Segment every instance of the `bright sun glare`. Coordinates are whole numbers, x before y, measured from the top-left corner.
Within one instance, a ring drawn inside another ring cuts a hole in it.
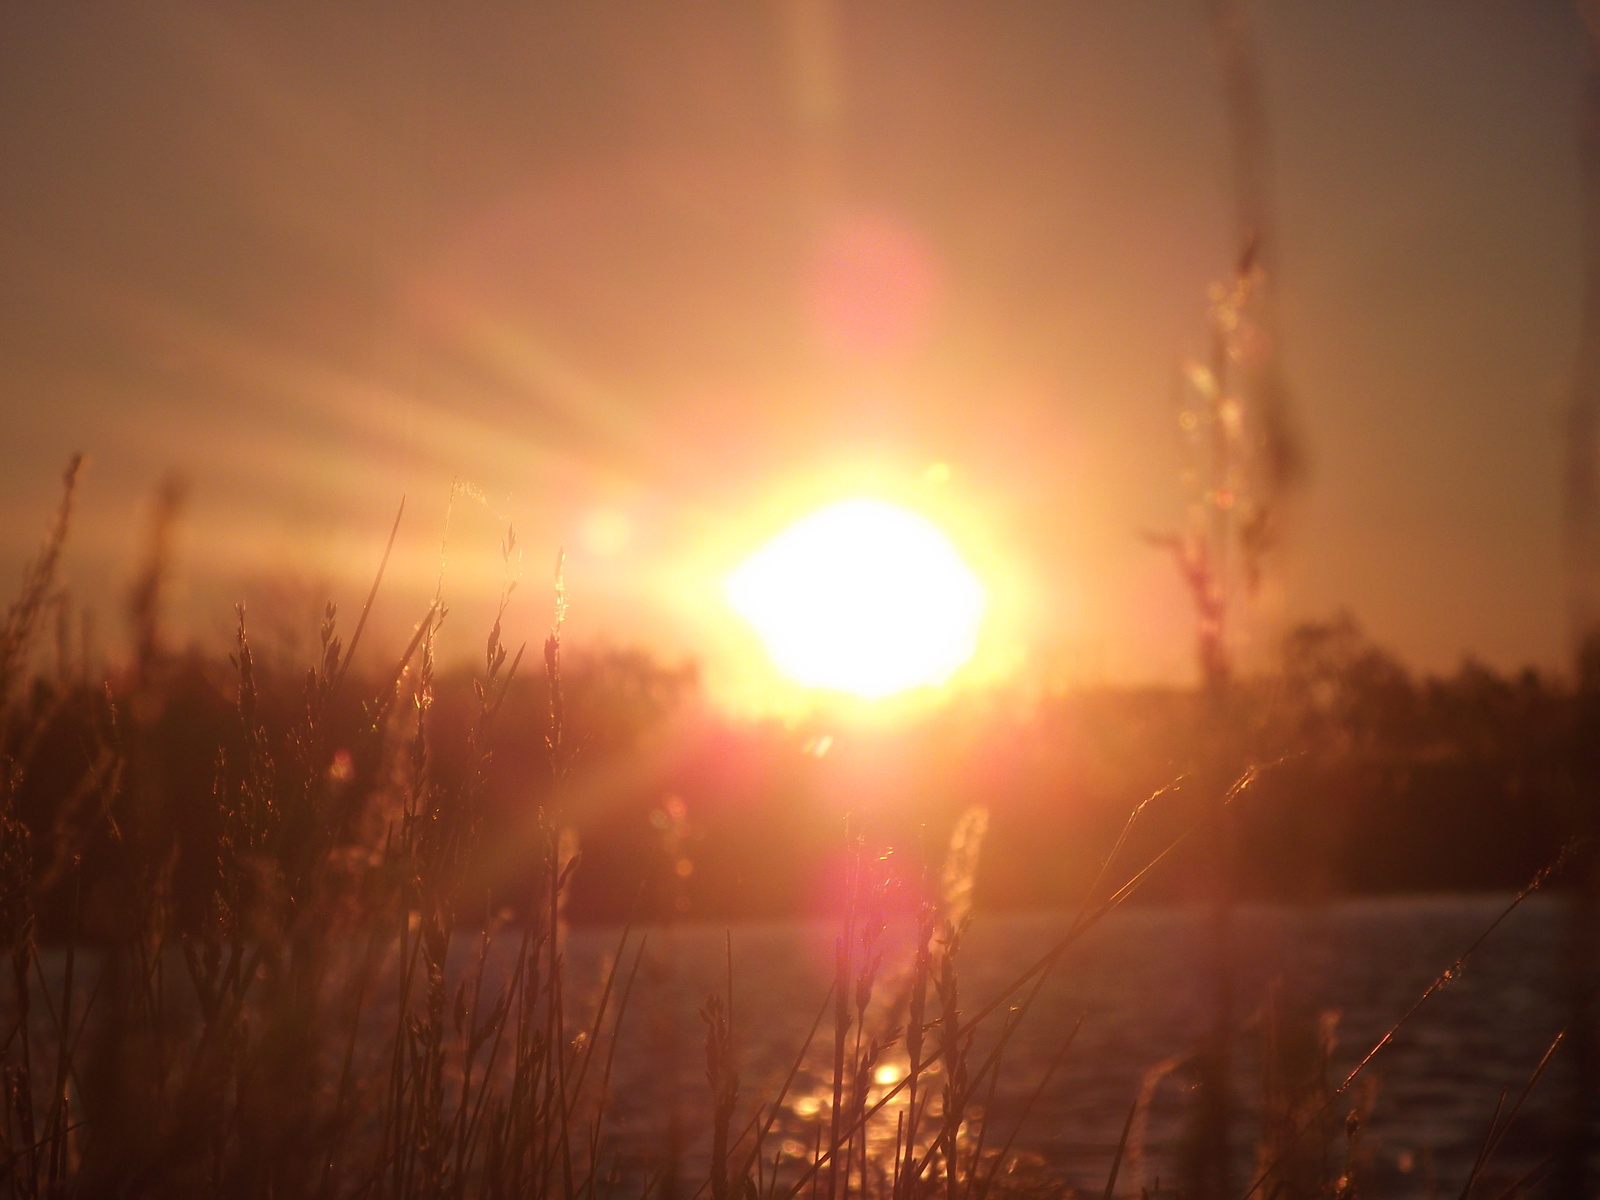
[[[756,629],[778,669],[799,683],[876,699],[917,685],[941,683],[973,655],[985,603],[984,590],[949,539],[928,520],[896,506],[869,498],[838,502],[795,523],[760,549],[726,580],[726,594],[733,608]]]

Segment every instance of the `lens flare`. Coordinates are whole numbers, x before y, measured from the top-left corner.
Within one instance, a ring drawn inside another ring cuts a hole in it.
[[[785,675],[803,684],[877,699],[918,685],[940,684],[973,655],[985,606],[985,591],[949,539],[924,517],[876,499],[845,500],[808,516],[776,536],[728,577],[725,588],[730,605],[757,631],[774,663]]]

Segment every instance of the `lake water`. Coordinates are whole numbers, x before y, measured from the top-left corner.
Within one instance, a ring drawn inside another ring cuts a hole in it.
[[[996,1141],[1008,1132],[1051,1058],[1081,1017],[1081,1033],[1017,1136],[1035,1171],[1099,1195],[1130,1105],[1144,1086],[1148,1113],[1118,1185],[1119,1194],[1179,1177],[1179,1148],[1192,1122],[1195,1092],[1188,1061],[1216,1012],[1217,943],[1208,911],[1146,906],[1116,912],[1059,963],[1012,1041],[992,1101]],[[1513,1102],[1568,1015],[1565,1003],[1566,908],[1555,898],[1535,896],[1523,904],[1397,1034],[1335,1108],[1339,1162],[1347,1111],[1366,1107],[1357,1160],[1364,1185],[1387,1196],[1456,1195],[1467,1177],[1504,1090]],[[1228,938],[1234,1028],[1235,1195],[1251,1181],[1265,1000],[1273,987],[1301,999],[1335,1031],[1331,1076],[1341,1080],[1501,912],[1509,897],[1350,900],[1311,909],[1279,906],[1239,907]],[[823,999],[831,973],[833,930],[799,923],[654,931],[632,1021],[625,1029],[618,1056],[618,1100],[627,1142],[658,1163],[673,1120],[690,1140],[683,1149],[688,1170],[701,1158],[705,1100],[703,1026],[695,1012],[708,991],[726,988],[728,948],[733,958],[736,1042],[746,1105],[775,1092]],[[962,1010],[976,1011],[1066,931],[1067,917],[1048,915],[980,917],[961,950]],[[1565,1053],[1558,1053],[1497,1153],[1489,1175],[1504,1184],[1540,1162],[1553,1148],[1572,1093]],[[825,1104],[832,1047],[826,1026],[807,1058],[783,1123],[795,1151]],[[594,980],[615,945],[615,932],[575,930],[568,945],[574,980]],[[894,994],[894,956],[878,994]]]
[[[1182,1185],[1182,1151],[1197,1109],[1193,1052],[1213,1026],[1219,975],[1213,914],[1197,907],[1128,907],[1111,915],[1061,958],[1007,1048],[992,1094],[979,1087],[973,1105],[991,1117],[990,1150],[1022,1119],[1047,1065],[1081,1020],[1071,1051],[1021,1123],[1015,1145],[1028,1176],[1100,1196],[1129,1108],[1143,1091],[1146,1102],[1118,1182],[1119,1195],[1137,1195],[1139,1186]],[[1391,1197],[1459,1195],[1503,1093],[1515,1100],[1557,1031],[1568,1023],[1568,909],[1557,897],[1532,896],[1400,1030],[1333,1109],[1331,1152],[1343,1163],[1343,1119],[1354,1107],[1365,1109],[1357,1162],[1359,1191]],[[701,1005],[709,992],[726,990],[731,951],[741,1123],[757,1103],[771,1101],[829,990],[835,930],[820,924],[776,923],[649,930],[640,974],[617,1047],[611,1141],[628,1195],[675,1157],[684,1181],[704,1180],[709,1121]],[[1302,1000],[1310,1022],[1333,1030],[1330,1079],[1341,1080],[1502,912],[1508,896],[1343,901],[1319,907],[1243,906],[1234,911],[1227,938],[1233,1038],[1234,1131],[1231,1194],[1242,1197],[1254,1176],[1266,998],[1275,992]],[[962,1012],[978,1012],[1068,930],[1067,916],[978,914],[958,955]],[[1550,1156],[1572,1104],[1570,1053],[1564,1047],[1523,1108],[1486,1175],[1486,1197]],[[831,1102],[831,1025],[808,1049],[768,1150],[803,1158]],[[594,1005],[618,939],[617,930],[575,929],[567,934],[569,1012],[575,1032]],[[893,933],[876,995],[879,1029],[900,1024],[910,937]],[[393,1009],[372,1008],[374,1071],[382,1074]],[[507,934],[491,956],[491,975],[505,976],[518,938]],[[876,1155],[891,1159],[895,1109],[880,1119]],[[897,1046],[883,1059],[887,1083],[905,1058]],[[992,1042],[992,1019],[978,1043],[978,1062]],[[457,962],[464,964],[472,938],[457,938]],[[52,954],[45,971],[59,973],[59,954]]]

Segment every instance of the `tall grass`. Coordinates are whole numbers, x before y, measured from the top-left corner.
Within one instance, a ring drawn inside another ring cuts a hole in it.
[[[346,645],[331,604],[289,721],[267,721],[246,611],[239,609],[231,671],[234,730],[203,751],[214,803],[198,822],[174,811],[152,734],[164,697],[152,598],[135,669],[98,690],[82,769],[54,811],[48,858],[25,813],[25,787],[61,705],[83,701],[78,681],[35,671],[69,523],[78,465],[71,464],[58,514],[0,630],[0,930],[10,974],[0,1017],[0,1196],[122,1196],[591,1198],[620,1195],[678,1200],[976,1200],[1060,1190],[1019,1160],[1032,1102],[1003,1126],[993,1103],[1018,1028],[1069,951],[1195,831],[1181,833],[1148,863],[1123,861],[1136,811],[1066,933],[1004,987],[976,1000],[963,990],[960,961],[986,815],[977,808],[959,823],[941,870],[925,864],[906,969],[886,970],[889,876],[876,852],[853,844],[831,987],[784,1077],[754,1091],[739,1071],[745,1019],[730,942],[725,984],[702,1005],[706,1096],[696,1155],[642,1152],[616,1115],[618,1050],[639,1001],[647,934],[625,927],[596,989],[575,988],[567,965],[563,905],[578,863],[560,805],[572,749],[564,727],[560,584],[542,657],[550,703],[546,740],[552,799],[514,873],[497,873],[505,848],[487,845],[480,810],[492,732],[523,655],[502,643],[508,584],[477,671],[467,770],[437,770],[434,732],[435,640],[446,611],[436,600],[374,686],[350,670],[383,569]],[[1250,1193],[1354,1194],[1354,1175],[1326,1146],[1355,1077],[1330,1085],[1325,1041],[1306,1041],[1284,1017],[1270,1128]],[[39,902],[64,891],[69,900],[56,948],[41,952]],[[795,1104],[804,1065],[820,1053],[830,1065],[819,1104]],[[1068,1028],[1036,1075],[1034,1103],[1055,1078],[1077,1035]],[[1114,1195],[1139,1112],[1135,1103],[1107,1169],[1106,1200]],[[178,866],[201,864],[207,884],[197,906],[173,887]]]

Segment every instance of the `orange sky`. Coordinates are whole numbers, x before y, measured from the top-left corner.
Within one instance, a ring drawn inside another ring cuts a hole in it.
[[[409,509],[385,602],[390,622],[411,620],[434,589],[447,508],[446,586],[460,647],[474,651],[500,575],[497,544],[509,518],[526,553],[516,621],[537,632],[554,547],[566,545],[574,633],[697,653],[718,624],[703,577],[782,515],[866,486],[945,511],[996,563],[1019,645],[1063,672],[1110,680],[1185,679],[1193,668],[1186,600],[1171,564],[1138,536],[1182,521],[1182,454],[1172,399],[1181,360],[1204,349],[1206,288],[1233,256],[1221,107],[1197,4],[1139,3],[841,5],[769,0],[757,4],[7,5],[0,13],[0,358],[3,365],[0,579],[11,580],[48,512],[60,463],[76,448],[91,455],[70,576],[109,625],[136,557],[148,495],[169,467],[190,480],[177,611],[205,636],[219,631],[242,594],[264,621],[299,619],[323,589],[357,605],[401,494]],[[1274,138],[1284,359],[1313,471],[1250,635],[1348,605],[1376,636],[1424,668],[1448,668],[1469,652],[1500,666],[1561,662],[1559,424],[1579,302],[1576,133],[1583,37],[1568,4],[1296,3],[1262,4],[1261,51]]]

